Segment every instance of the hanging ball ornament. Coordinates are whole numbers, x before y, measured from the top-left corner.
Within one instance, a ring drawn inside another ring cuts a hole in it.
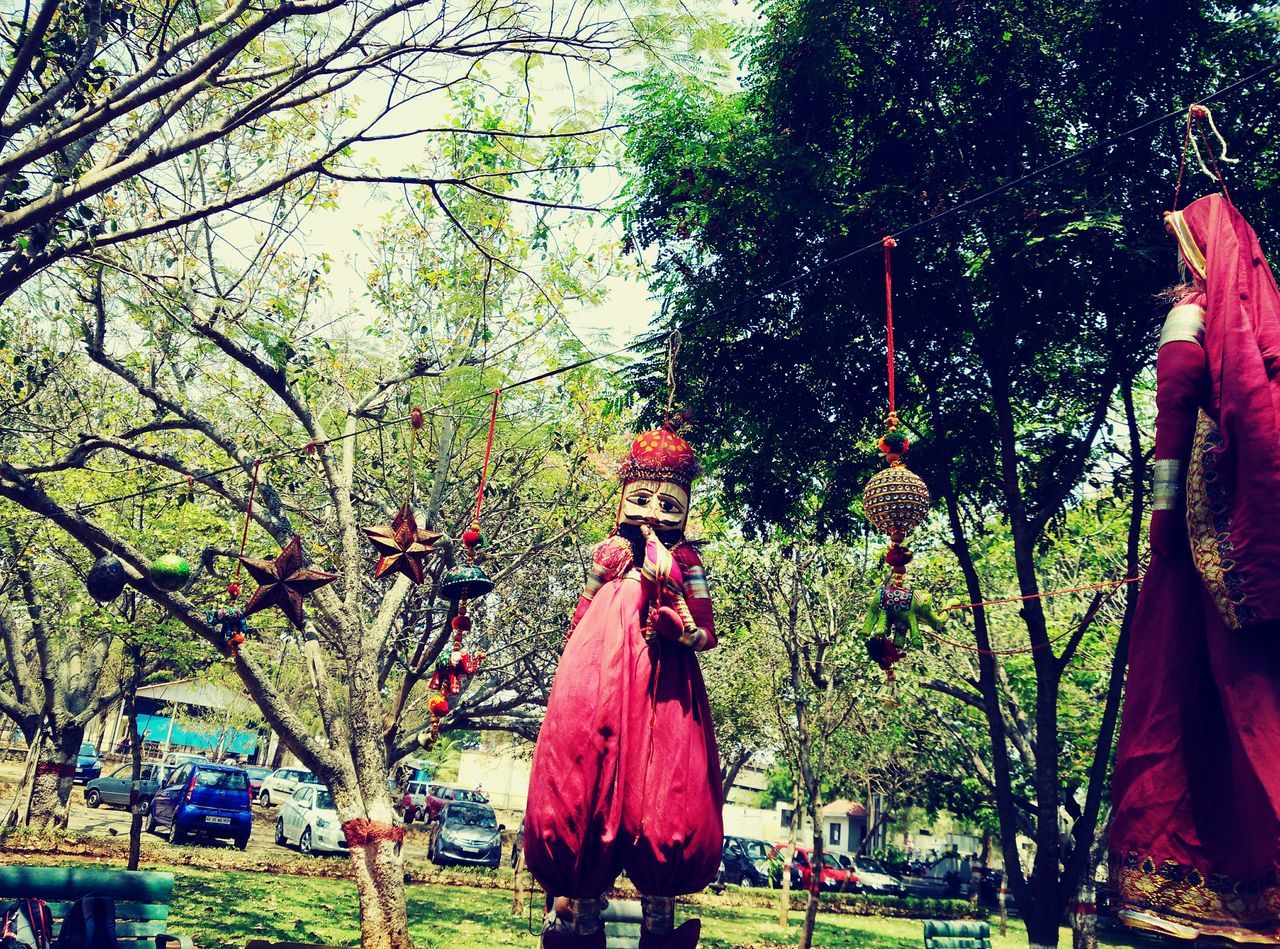
[[[867,518],[876,528],[897,542],[924,521],[928,514],[931,500],[927,486],[921,477],[908,469],[903,462],[899,461],[871,477],[863,490],[863,504]]]
[[[429,701],[429,708],[433,716],[438,718],[443,716],[449,712],[449,701],[442,695],[436,695]]]
[[[116,599],[123,591],[127,581],[127,574],[123,563],[116,556],[104,555],[96,560],[85,576],[85,585],[90,594],[97,602],[106,602]]]
[[[175,592],[182,589],[189,580],[191,571],[189,563],[183,558],[176,554],[166,554],[157,558],[151,563],[149,571],[152,582],[160,589],[169,592]]]

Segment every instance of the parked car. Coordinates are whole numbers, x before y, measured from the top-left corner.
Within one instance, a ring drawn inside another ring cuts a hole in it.
[[[477,790],[450,785],[431,783],[428,787],[426,801],[427,815],[425,819],[429,821],[434,821],[448,803],[454,801],[469,802],[479,804],[488,804],[488,799],[484,794]]]
[[[131,798],[133,765],[129,763],[119,767],[109,775],[96,778],[87,783],[84,792],[84,799],[87,806],[96,808],[103,804],[127,807]],[[141,767],[138,793],[139,811],[147,814],[151,799],[162,783],[165,772],[164,766],[158,762],[144,762]]]
[[[451,800],[443,806],[429,831],[429,857],[436,864],[456,863],[485,866],[496,869],[501,861],[503,825],[498,824],[494,810],[488,804],[465,800]]]
[[[275,843],[285,847],[296,841],[302,853],[328,852],[333,853],[346,852],[348,845],[339,820],[331,793],[325,787],[303,784],[282,805],[276,822]]]
[[[825,891],[837,891],[849,889],[849,871],[844,869],[837,858],[829,853],[824,853],[821,868],[819,872],[820,888]],[[813,856],[811,848],[797,847],[792,865],[792,886],[808,889],[812,878],[813,868]],[[780,853],[785,853],[787,847],[779,847]]]
[[[190,763],[200,763],[207,762],[208,758],[201,754],[185,752],[175,752],[171,751],[163,757],[162,762],[167,769]]]
[[[732,883],[741,886],[770,886],[770,860],[777,850],[764,840],[726,835],[723,844],[721,870],[717,880],[721,883]]]
[[[292,768],[279,768],[262,780],[256,797],[259,804],[265,807],[282,802],[290,797],[297,788],[303,785],[322,785],[322,781],[310,771]]]
[[[406,825],[410,824],[416,820],[426,820],[428,813],[428,799],[430,795],[429,783],[425,781],[409,781],[399,804],[400,813]]]
[[[902,881],[888,872],[887,868],[875,859],[861,856],[839,855],[842,863],[849,872],[849,888],[853,891],[884,895],[902,896],[907,893]]]
[[[86,783],[101,776],[102,766],[101,757],[95,745],[89,742],[83,742],[78,755],[74,773],[73,782]]]
[[[252,801],[248,776],[243,769],[203,762],[182,764],[168,775],[164,783],[155,793],[148,817],[147,830],[156,834],[162,826],[167,828],[169,842],[179,843],[189,834],[233,840],[240,850],[246,849],[250,835],[252,819],[251,807]]]
[[[272,769],[266,767],[250,765],[243,766],[249,777],[252,792],[256,800],[265,779],[272,774]]]

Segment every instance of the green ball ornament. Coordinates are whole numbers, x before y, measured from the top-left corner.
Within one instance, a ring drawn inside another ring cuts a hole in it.
[[[183,588],[189,580],[191,569],[189,563],[183,558],[176,554],[166,554],[155,559],[151,564],[149,569],[151,580],[159,589],[169,592],[175,592]]]

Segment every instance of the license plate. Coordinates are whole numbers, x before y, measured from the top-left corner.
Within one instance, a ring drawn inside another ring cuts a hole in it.
[[[227,817],[221,817],[207,816],[205,819],[208,824],[230,825],[231,819]]]

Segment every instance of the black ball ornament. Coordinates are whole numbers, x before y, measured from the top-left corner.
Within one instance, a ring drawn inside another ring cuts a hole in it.
[[[87,573],[85,579],[86,588],[92,597],[99,602],[107,602],[116,599],[123,591],[127,581],[127,574],[123,563],[113,555],[104,555],[96,560]]]

